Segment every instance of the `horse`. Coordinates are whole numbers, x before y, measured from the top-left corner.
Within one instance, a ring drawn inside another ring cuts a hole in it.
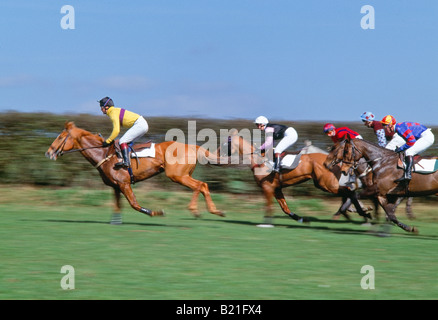
[[[131,176],[126,169],[118,169],[113,166],[118,160],[114,144],[107,147],[101,147],[104,139],[99,135],[77,127],[73,122],[66,122],[64,129],[56,138],[46,152],[46,156],[53,160],[66,153],[76,151],[80,152],[99,172],[104,183],[113,188],[115,198],[114,215],[120,217],[121,207],[120,197],[122,193],[128,201],[132,208],[149,216],[164,216],[163,210],[151,210],[143,207],[138,203],[131,187],[131,183],[148,179],[164,171],[169,179],[193,190],[193,195],[188,208],[195,217],[200,217],[197,203],[199,192],[204,196],[208,211],[213,214],[224,217],[224,213],[217,209],[211,197],[207,183],[197,180],[192,177],[193,172],[199,160],[213,164],[222,163],[215,156],[197,145],[187,145],[173,140],[155,144],[156,155],[152,158],[141,158],[141,161],[133,161],[132,170],[134,182],[131,180]]]
[[[374,197],[383,208],[389,220],[407,232],[418,233],[418,228],[404,224],[398,220],[395,214],[395,210],[399,202],[406,197],[415,197],[436,194],[438,191],[438,171],[427,174],[413,172],[412,176],[412,180],[399,182],[394,181],[404,173],[404,169],[398,168],[399,155],[395,152],[382,147],[369,141],[357,139],[353,140],[347,139],[334,145],[326,160],[325,165],[329,168],[338,163],[342,162],[341,171],[346,172],[356,165],[361,157],[371,166],[373,174],[373,183],[364,188],[360,196]],[[435,156],[430,158],[437,159]]]
[[[237,154],[242,157],[243,162],[249,164],[253,172],[256,183],[262,189],[265,199],[265,220],[270,221],[273,214],[272,201],[274,196],[284,213],[293,219],[299,222],[308,222],[309,219],[301,217],[294,213],[290,210],[285,199],[282,189],[286,187],[296,185],[312,179],[316,187],[324,191],[334,194],[339,195],[343,197],[343,204],[336,215],[341,212],[348,220],[349,218],[346,212],[352,203],[359,215],[371,219],[371,217],[362,207],[356,196],[355,192],[339,184],[339,176],[333,172],[328,170],[323,164],[328,154],[322,152],[312,153],[305,153],[309,150],[304,150],[301,155],[300,161],[297,167],[293,169],[282,169],[280,173],[273,172],[271,167],[264,157],[256,151],[254,146],[235,132],[230,131],[230,135],[228,140],[229,146],[225,149],[229,155]],[[313,146],[303,148],[308,149]]]

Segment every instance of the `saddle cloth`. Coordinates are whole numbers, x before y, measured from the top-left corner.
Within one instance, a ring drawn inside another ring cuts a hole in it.
[[[438,159],[421,159],[419,162],[414,165],[414,169],[413,170],[414,172],[426,174],[434,172],[438,170]]]
[[[281,161],[281,167],[285,169],[293,169],[297,167],[300,162],[300,156],[302,155],[292,154],[288,154],[284,156]]]
[[[432,173],[438,170],[438,159],[432,158],[420,158],[419,156],[417,160],[415,156],[414,161],[413,172],[424,174],[427,174]],[[404,162],[402,162],[399,158],[397,165],[400,168],[404,168],[405,166]]]
[[[145,148],[139,151],[131,152],[131,158],[135,158],[140,157],[138,158],[151,157],[155,157],[155,143],[151,143],[150,147]]]

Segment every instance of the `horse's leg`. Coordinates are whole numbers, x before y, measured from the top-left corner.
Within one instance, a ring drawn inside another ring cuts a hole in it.
[[[303,222],[307,222],[308,220],[305,218],[301,217],[298,215],[292,212],[291,211],[288,206],[285,199],[284,195],[281,189],[282,188],[276,188],[274,194],[277,201],[285,214],[289,215],[291,218],[301,223]]]
[[[374,207],[374,215],[376,220],[378,220],[379,216],[379,202],[377,198],[373,197],[372,199]]]
[[[273,216],[272,197],[273,199],[274,195],[273,188],[269,185],[265,183],[261,186],[265,200],[265,211],[264,220],[266,224],[272,224]]]
[[[132,208],[140,212],[150,216],[163,216],[164,214],[165,213],[161,210],[157,211],[153,211],[149,209],[143,207],[139,205],[133,192],[130,184],[128,183],[123,183],[118,186],[120,186],[120,190],[128,201]]]
[[[342,196],[342,203],[340,207],[337,212],[333,215],[333,219],[336,220],[338,220],[340,215],[342,214],[347,220],[351,220],[350,216],[347,214],[347,210],[351,205],[352,204],[351,199],[345,196]]]
[[[121,196],[120,198],[121,193],[120,189],[116,187],[115,189],[114,187],[114,194],[115,200],[114,205],[114,209],[110,223],[114,225],[118,225],[122,224],[121,209],[121,200],[120,202]]]
[[[188,206],[188,208],[195,217],[199,217],[201,216],[198,209],[198,204],[197,204],[200,191],[199,187],[198,189],[193,190],[192,198]]]
[[[182,176],[169,174],[166,170],[166,175],[173,181],[185,186],[193,190],[193,196],[188,208],[196,216],[198,216],[197,199],[200,193],[202,193],[205,199],[207,206],[207,208],[210,213],[218,215],[224,217],[225,215],[223,212],[217,209],[212,199],[207,183],[197,180],[193,178],[188,174]]]
[[[395,216],[396,203],[393,203],[389,202],[386,196],[378,196],[379,203],[381,204],[389,220],[395,224],[399,227],[408,232],[418,233],[418,229],[415,227],[411,227],[397,220],[396,215]]]
[[[349,193],[349,198],[351,199],[352,203],[355,207],[357,211],[357,212],[360,216],[364,217],[365,221],[368,217],[368,219],[372,219],[371,215],[369,214],[363,209],[361,204],[358,199],[357,194],[353,191]]]
[[[414,212],[413,214],[412,207],[413,197],[408,197],[406,201],[406,212],[408,219],[412,220],[416,218]]]

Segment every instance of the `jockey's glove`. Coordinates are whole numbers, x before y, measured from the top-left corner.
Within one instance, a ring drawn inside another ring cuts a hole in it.
[[[110,146],[113,142],[107,143],[105,140],[102,144],[102,147],[106,147]]]

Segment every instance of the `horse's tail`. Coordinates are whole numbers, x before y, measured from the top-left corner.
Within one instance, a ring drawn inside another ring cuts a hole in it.
[[[202,147],[198,146],[196,146],[197,152],[197,157],[198,161],[200,164],[221,165],[226,165],[230,164],[230,157],[225,157],[218,155],[215,151],[214,153]]]

